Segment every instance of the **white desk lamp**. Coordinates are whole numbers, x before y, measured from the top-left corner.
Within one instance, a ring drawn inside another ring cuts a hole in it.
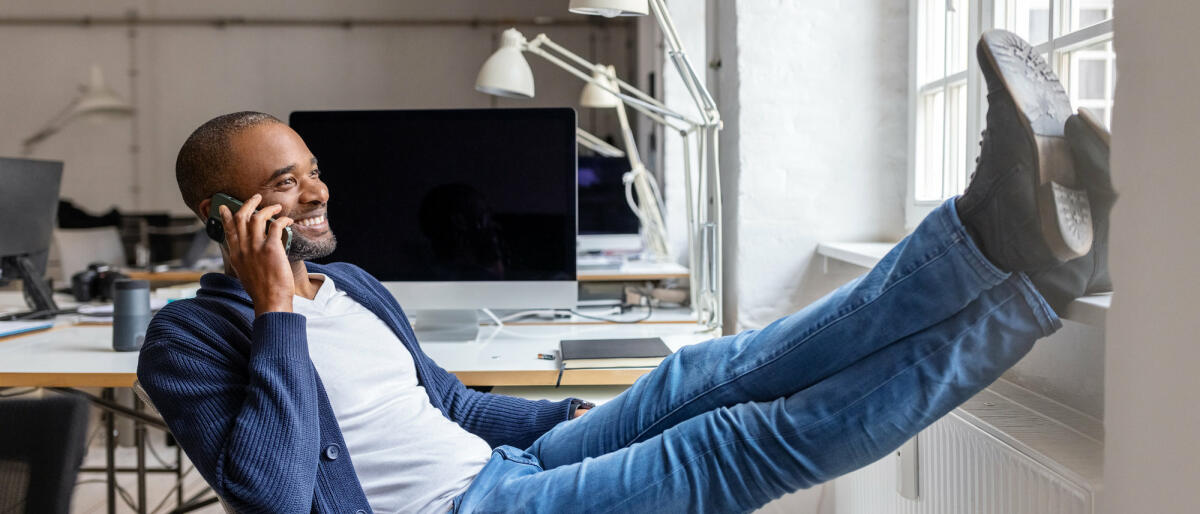
[[[36,132],[22,141],[22,153],[26,156],[31,155],[36,145],[52,136],[77,119],[106,120],[130,116],[135,109],[121,98],[105,83],[101,69],[96,64],[91,67],[90,79],[88,83],[80,86],[80,93],[61,111]]]
[[[476,90],[493,95],[518,98],[531,98],[534,94],[534,84],[531,70],[521,51],[531,51],[570,71],[585,78],[585,85],[579,102],[585,107],[598,108],[616,108],[621,127],[626,156],[630,163],[630,171],[624,178],[627,202],[641,223],[648,250],[656,261],[665,262],[670,260],[665,227],[661,211],[661,203],[652,179],[640,159],[624,108],[624,102],[610,91],[617,90],[615,71],[611,66],[607,67],[583,61],[590,74],[585,74],[548,54],[537,52],[538,46],[527,42],[523,35],[514,28],[502,32],[500,48],[483,64],[477,77]],[[543,34],[538,36],[534,43],[548,46],[565,55],[574,56],[570,52],[557,46]],[[632,189],[637,188],[637,195],[642,201],[640,205],[633,201]]]
[[[688,59],[663,0],[570,0],[570,12],[608,17],[653,14],[662,31],[670,60],[681,78],[699,113],[699,121],[669,108],[649,95],[608,73],[607,69],[589,62],[553,42],[543,33],[528,42],[516,29],[508,29],[502,35],[500,48],[484,64],[477,79],[476,89],[485,93],[516,98],[531,98],[535,94],[532,73],[522,54],[526,52],[538,55],[587,83],[587,87],[607,92],[655,122],[677,131],[683,139],[685,189],[692,301],[700,321],[710,328],[720,328],[723,314],[722,287],[722,204],[719,167],[718,138],[723,123],[714,100]],[[696,136],[696,150],[693,156],[689,140]],[[698,170],[697,180],[693,180],[692,163]],[[610,79],[596,78],[597,73]],[[625,109],[618,108],[619,117]]]
[[[597,70],[592,75],[594,82],[587,82],[581,94],[580,103],[583,107],[594,108],[612,108],[616,110],[630,168],[623,178],[627,203],[638,218],[644,230],[647,247],[657,262],[668,262],[670,258],[667,233],[662,214],[663,207],[661,193],[653,177],[649,174],[640,158],[628,119],[624,104],[621,99],[596,84],[603,84],[609,89],[616,89],[615,80],[615,69],[611,66],[606,66],[604,72]],[[633,192],[635,188],[641,204],[634,201]]]

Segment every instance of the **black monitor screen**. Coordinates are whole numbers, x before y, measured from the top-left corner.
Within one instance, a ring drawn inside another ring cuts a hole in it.
[[[358,265],[382,281],[575,280],[576,190],[575,112],[568,108],[546,109],[512,109],[294,112],[289,121],[317,158],[322,177],[330,189],[329,222],[338,242],[336,251],[323,262],[342,261]]]
[[[23,256],[30,258],[38,274],[44,274],[57,211],[63,166],[63,162],[8,158],[0,158],[0,221],[0,258]],[[5,280],[15,274],[15,269],[0,269],[0,280]]]
[[[619,234],[638,234],[640,226],[639,220],[628,205],[623,177],[630,169],[629,160],[623,157],[580,156],[578,167],[579,201],[579,231],[580,235]],[[634,194],[635,202],[638,197]]]

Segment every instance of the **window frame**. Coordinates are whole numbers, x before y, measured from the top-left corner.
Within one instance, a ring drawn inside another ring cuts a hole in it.
[[[920,31],[921,1],[943,2],[948,0],[909,0],[909,54],[907,180],[905,219],[905,228],[910,231],[935,208],[946,200],[917,200],[917,155],[919,151],[918,112],[923,93],[940,86],[948,95],[950,86],[962,80],[962,73],[966,73],[966,147],[962,153],[969,174],[974,168],[974,162],[979,153],[978,138],[985,125],[986,103],[986,88],[980,72],[974,49],[982,32],[998,25],[995,15],[997,0],[957,0],[968,7],[967,50],[967,70],[922,84],[919,40],[922,35]],[[1043,0],[1050,9],[1050,38],[1046,41],[1034,46],[1034,50],[1045,56],[1056,74],[1062,76],[1064,61],[1070,62],[1070,52],[1111,40],[1113,36],[1113,17],[1073,31],[1069,30],[1076,7],[1071,0]],[[1109,76],[1107,81],[1116,81],[1115,76]],[[944,60],[949,52],[941,52]],[[947,181],[943,167],[943,183]],[[1072,87],[1068,82],[1063,88]]]

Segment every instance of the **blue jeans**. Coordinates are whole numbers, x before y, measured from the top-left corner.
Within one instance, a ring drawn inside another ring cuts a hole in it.
[[[873,270],[804,309],[767,326],[680,349],[615,399],[547,432],[526,450],[500,446],[467,491],[454,502],[455,512],[746,512],[786,493],[816,485],[876,461],[991,383],[1029,351],[1035,340],[1056,331],[1062,324],[1024,275],[1005,273],[989,263],[965,232],[951,200],[934,210],[909,237],[896,246]]]

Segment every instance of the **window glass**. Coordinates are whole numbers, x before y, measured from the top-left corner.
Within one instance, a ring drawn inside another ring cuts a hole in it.
[[[947,31],[948,51],[947,74],[953,74],[966,70],[968,65],[968,53],[973,47],[968,40],[969,22],[969,9],[967,0],[953,0],[947,3],[947,17],[948,22]]]
[[[965,189],[968,174],[966,158],[967,130],[966,122],[967,90],[965,81],[951,86],[947,95],[946,135],[945,156],[943,171],[943,185],[940,198],[944,198],[961,193]]]
[[[920,0],[919,5],[919,25],[918,33],[921,35],[918,40],[918,83],[923,84],[940,79],[945,75],[946,26],[945,5],[944,0]]]
[[[942,165],[944,142],[945,101],[944,90],[938,90],[924,95],[920,98],[918,110],[918,145],[916,159],[916,170],[915,193],[917,201],[934,201],[942,199]]]
[[[1070,97],[1073,107],[1082,107],[1090,109],[1104,124],[1109,125],[1115,82],[1115,55],[1112,49],[1112,41],[1108,40],[1065,53],[1060,60],[1060,77]]]
[[[1093,25],[1112,18],[1113,8],[1113,0],[1067,0],[1069,4],[1070,21],[1068,30],[1073,31]]]
[[[1015,33],[1032,44],[1037,45],[1049,41],[1051,25],[1051,0],[996,0],[994,13],[996,26]]]

